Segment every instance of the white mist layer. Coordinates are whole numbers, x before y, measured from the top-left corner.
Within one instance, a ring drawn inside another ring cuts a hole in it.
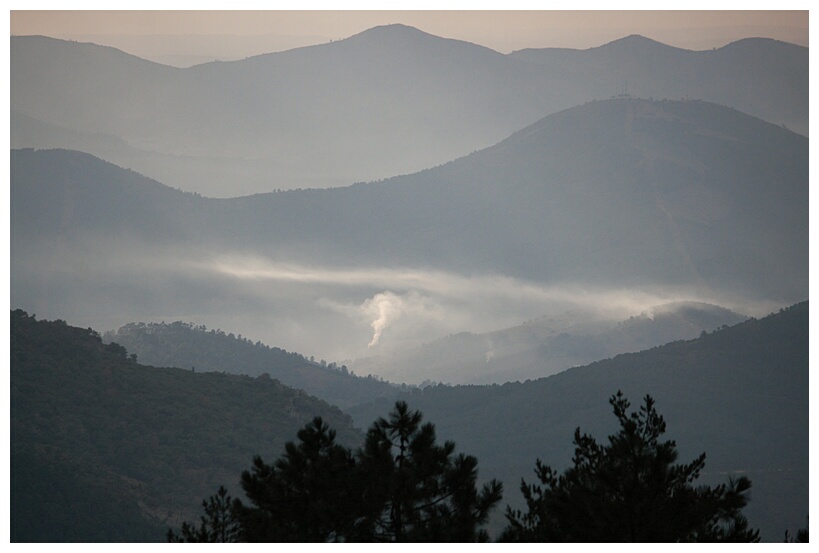
[[[483,333],[515,326],[529,320],[579,310],[605,320],[625,319],[667,302],[690,300],[717,304],[751,316],[763,316],[784,306],[700,289],[674,289],[658,287],[632,289],[532,282],[501,275],[464,275],[451,272],[410,268],[358,267],[335,267],[277,262],[257,256],[244,256],[194,249],[183,252],[138,242],[108,239],[88,242],[87,249],[65,253],[57,243],[28,254],[25,250],[12,251],[11,304],[45,319],[63,319],[72,325],[106,331],[130,322],[185,321],[216,328],[287,350],[339,362],[400,351],[461,332]],[[492,357],[492,348],[487,344],[486,355]]]
[[[642,313],[659,304],[680,301],[700,301],[720,305],[753,315],[765,314],[775,306],[751,303],[700,290],[656,287],[637,289],[596,287],[573,284],[545,284],[499,275],[468,276],[442,271],[414,269],[318,267],[275,262],[257,257],[219,257],[205,269],[246,283],[275,285],[278,290],[290,286],[312,290],[313,305],[330,317],[341,315],[347,322],[347,336],[356,335],[337,355],[347,360],[373,352],[382,353],[415,345],[458,332],[485,332],[516,325],[532,318],[574,310],[584,310],[601,319],[623,319]]]

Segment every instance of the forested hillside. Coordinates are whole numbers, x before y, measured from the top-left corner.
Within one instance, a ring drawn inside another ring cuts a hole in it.
[[[339,433],[339,442],[354,446],[363,438],[348,416],[322,402],[266,376],[252,377],[142,366],[118,343],[104,344],[95,331],[68,326],[63,321],[39,321],[18,309],[11,315],[11,396],[12,541],[132,541],[161,539],[162,527],[194,519],[199,502],[222,484],[235,490],[238,476],[255,453],[274,459],[307,421],[317,414]],[[802,528],[808,512],[808,303],[802,303],[780,313],[635,354],[626,354],[535,381],[488,386],[436,386],[406,393],[401,397],[436,425],[439,432],[479,459],[483,479],[497,477],[506,483],[505,499],[515,506],[515,483],[530,475],[537,457],[559,469],[571,458],[571,435],[576,427],[599,437],[609,431],[605,397],[620,389],[633,398],[650,393],[662,410],[683,458],[707,452],[704,482],[723,481],[725,474],[746,474],[753,483],[752,501],[746,510],[751,526],[761,528],[763,540],[779,541],[786,529]],[[360,428],[390,410],[393,401],[385,399],[350,409]]]
[[[168,323],[133,323],[103,334],[104,341],[118,343],[137,355],[140,362],[148,365],[181,367],[199,371],[219,371],[256,377],[265,374],[290,387],[303,390],[333,405],[343,408],[381,397],[394,397],[400,388],[371,376],[362,378],[350,373],[347,366],[333,362],[309,360],[300,354],[292,353],[238,336],[222,331],[180,322]]]
[[[488,386],[429,387],[402,395],[411,407],[421,410],[439,429],[480,460],[485,473],[503,480],[510,503],[522,476],[531,481],[536,457],[560,471],[569,464],[573,453],[572,438],[575,429],[600,437],[613,431],[606,399],[620,389],[629,399],[651,395],[668,423],[668,435],[677,442],[682,460],[706,452],[705,481],[722,480],[725,474],[746,474],[753,482],[752,500],[746,511],[751,525],[760,528],[763,541],[781,541],[786,529],[802,528],[808,515],[809,407],[808,302],[803,303],[761,319],[755,319],[687,341],[681,341],[637,353],[626,354],[537,380]],[[389,407],[383,400],[349,410],[358,424],[364,424]]]
[[[265,375],[254,378],[217,372],[205,373],[177,368],[159,368],[140,365],[120,344],[104,344],[96,332],[67,325],[64,321],[40,321],[20,310],[11,312],[10,369],[11,541],[163,541],[168,527],[196,517],[202,500],[221,484],[235,491],[242,470],[249,466],[255,454],[275,457],[303,425],[319,415],[337,430],[339,443],[358,445],[362,437],[342,411]]]

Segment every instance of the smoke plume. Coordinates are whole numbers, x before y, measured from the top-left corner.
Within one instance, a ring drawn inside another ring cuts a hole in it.
[[[369,314],[373,314],[375,318],[372,322],[373,334],[372,338],[367,347],[372,348],[379,343],[382,333],[388,325],[402,315],[404,301],[398,296],[389,291],[377,294],[363,303],[362,307],[362,311]]]

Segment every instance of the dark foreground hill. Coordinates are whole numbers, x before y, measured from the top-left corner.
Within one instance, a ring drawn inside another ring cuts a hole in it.
[[[607,99],[626,92],[635,96],[672,99],[691,98],[722,104],[807,135],[808,127],[808,49],[771,40],[748,39],[706,52],[687,51],[634,36],[586,50],[552,49],[528,50],[507,55],[470,43],[433,36],[402,24],[373,28],[345,40],[231,62],[215,62],[182,70],[152,63],[111,48],[35,36],[10,38],[11,147],[67,148],[85,151],[176,187],[213,196],[227,197],[289,188],[335,186],[418,171],[490,145],[545,116],[590,100]]]
[[[240,471],[250,468],[254,454],[271,461],[281,454],[285,442],[295,440],[296,432],[315,416],[320,416],[338,431],[339,441],[351,446],[359,444],[362,435],[352,428],[351,419],[336,408],[270,378],[194,372],[189,369],[148,367],[135,362],[119,344],[104,344],[94,331],[69,326],[62,321],[39,321],[19,310],[11,313],[10,384],[10,456],[11,462],[10,541],[59,542],[94,541],[164,541],[167,528],[199,517],[201,500],[223,484],[237,496]]]
[[[398,387],[370,376],[363,378],[350,373],[345,365],[339,366],[334,362],[309,360],[299,354],[287,352],[279,348],[266,346],[260,342],[253,343],[242,337],[190,324],[176,322],[171,324],[157,323],[142,323],[126,325],[113,332],[104,332],[103,339],[107,342],[116,342],[137,355],[141,363],[158,366],[192,367],[199,371],[219,371],[256,377],[265,374],[290,387],[302,390],[342,409],[379,397],[393,397],[400,391]]]
[[[11,541],[133,541],[162,539],[163,525],[196,519],[199,501],[222,483],[232,486],[255,452],[270,460],[309,418],[318,413],[337,430],[343,443],[354,445],[361,441],[349,418],[336,409],[265,377],[255,378],[140,366],[117,344],[105,344],[93,331],[68,326],[63,321],[37,321],[18,309],[11,318]],[[668,436],[677,442],[683,463],[706,451],[705,483],[723,482],[728,474],[746,474],[754,483],[751,505],[746,510],[752,526],[761,528],[764,540],[779,541],[786,530],[804,526],[808,511],[808,302],[765,318],[750,321],[685,342],[677,342],[636,354],[627,354],[535,381],[493,386],[431,387],[403,395],[444,436],[479,458],[483,478],[500,477],[506,484],[505,500],[514,505],[521,500],[515,486],[522,476],[531,480],[535,457],[559,469],[570,462],[572,430],[576,427],[601,438],[613,429],[606,399],[620,388],[636,405],[644,394],[651,394],[668,423]],[[349,410],[362,427],[390,410],[393,401],[381,400]]]
[[[607,398],[621,389],[635,407],[647,393],[656,399],[656,406],[668,424],[667,436],[677,442],[681,462],[688,462],[703,452],[707,453],[704,480],[710,483],[723,482],[728,474],[745,474],[753,481],[752,499],[746,511],[751,526],[760,528],[763,540],[782,541],[785,530],[804,527],[808,516],[809,422],[808,306],[807,301],[760,320],[755,319],[687,341],[677,342],[638,353],[626,354],[534,381],[487,386],[429,387],[404,396],[411,408],[421,410],[440,430],[481,461],[482,473],[504,480],[506,502],[521,501],[517,488],[522,477],[532,482],[536,457],[559,470],[568,466],[572,455],[572,438],[575,427],[602,440],[615,429]],[[382,401],[349,410],[360,425],[388,407]]]

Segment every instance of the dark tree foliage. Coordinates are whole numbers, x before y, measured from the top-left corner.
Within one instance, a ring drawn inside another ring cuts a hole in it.
[[[448,440],[441,446],[437,445],[434,426],[429,423],[421,425],[422,415],[417,411],[410,411],[406,403],[398,402],[388,421],[380,417],[368,431],[364,447],[359,455],[360,467],[368,477],[364,497],[368,517],[363,523],[369,537],[375,541],[415,542],[419,541],[452,542],[487,541],[488,535],[478,527],[485,524],[492,508],[502,499],[502,485],[494,480],[484,485],[479,493],[476,487],[477,473],[477,460],[474,456],[454,455],[455,444]]]
[[[237,505],[247,542],[318,542],[337,541],[351,534],[360,509],[359,493],[355,471],[355,460],[349,449],[335,443],[335,433],[318,417],[298,432],[299,443],[287,442],[283,456],[271,466],[264,463],[260,457],[255,457],[251,471],[244,471],[241,480],[242,487],[253,506]]]
[[[786,530],[785,535],[785,543],[809,543],[809,528],[807,524],[805,527],[797,530],[795,537],[790,535],[790,531]]]
[[[335,443],[335,433],[318,417],[298,433],[298,443],[287,443],[284,455],[271,466],[256,456],[252,470],[243,472],[241,483],[251,505],[236,500],[229,506],[219,497],[206,502],[206,514],[198,531],[186,523],[182,529],[184,541],[211,541],[223,519],[238,523],[242,530],[230,534],[231,538],[252,542],[419,542],[462,542],[487,541],[487,532],[481,528],[487,521],[490,511],[502,498],[501,484],[494,480],[477,490],[477,458],[461,454],[455,457],[453,441],[437,446],[434,426],[429,423],[421,425],[422,415],[399,401],[387,421],[381,417],[370,427],[364,447],[355,453]],[[169,540],[179,539],[169,531]],[[215,511],[207,511],[209,505],[215,505]]]
[[[664,418],[655,411],[653,399],[648,395],[639,411],[628,414],[629,402],[619,392],[609,400],[620,425],[620,432],[609,437],[609,444],[604,446],[588,435],[575,431],[573,466],[560,475],[537,459],[535,472],[541,484],[520,484],[528,509],[526,513],[507,508],[508,526],[501,537],[504,541],[596,542],[759,541],[758,531],[749,529],[741,510],[747,503],[751,481],[742,477],[717,487],[693,486],[704,466],[705,453],[688,464],[675,464],[678,456],[675,441],[660,441],[666,429]]]
[[[194,373],[187,369],[149,367],[130,360],[125,349],[115,344],[105,344],[94,330],[74,327],[62,321],[40,321],[19,309],[10,312],[9,390],[10,442],[10,528],[13,541],[74,542],[153,542],[167,538],[167,520],[174,520],[217,490],[220,483],[233,483],[265,444],[279,452],[315,414],[337,430],[339,442],[359,444],[364,434],[352,427],[352,421],[339,410],[299,390],[288,388],[271,378],[254,378],[216,373]],[[199,527],[199,516],[188,516],[194,528]],[[242,492],[227,488],[234,497]]]
[[[187,522],[183,523],[180,535],[175,534],[172,530],[168,531],[167,537],[169,542],[214,543],[232,543],[240,541],[242,531],[235,508],[235,503],[228,494],[224,487],[220,487],[216,495],[212,496],[202,503],[205,513],[201,518],[200,526],[196,528]]]

